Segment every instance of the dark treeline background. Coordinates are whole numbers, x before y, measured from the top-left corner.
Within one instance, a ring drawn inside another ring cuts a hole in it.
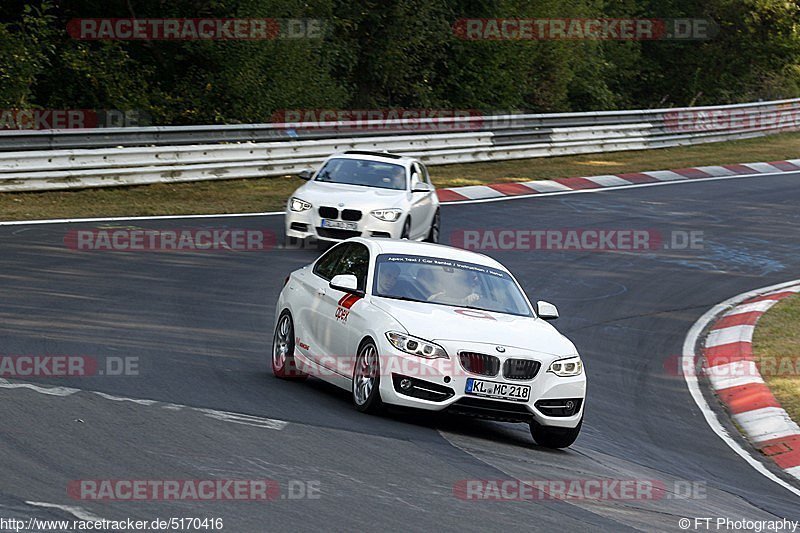
[[[56,0],[25,2],[0,0],[0,109],[133,109],[145,111],[155,124],[190,124],[270,121],[275,110],[301,108],[367,109],[392,107],[409,108],[551,111],[572,111],[712,104],[800,96],[800,1],[774,0],[494,0]],[[460,17],[616,17],[711,18],[719,25],[719,34],[711,40],[683,42],[667,41],[464,41],[453,36],[452,25]],[[66,30],[67,20],[78,17],[162,18],[167,17],[313,18],[327,21],[326,38],[245,42],[195,41],[167,42],[86,42],[71,39]]]

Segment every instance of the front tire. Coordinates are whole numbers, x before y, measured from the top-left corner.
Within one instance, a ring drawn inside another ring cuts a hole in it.
[[[437,209],[432,222],[430,230],[425,242],[432,243],[438,243],[440,235],[440,213],[438,209]]]
[[[372,340],[368,338],[359,348],[355,362],[352,386],[352,398],[356,409],[362,412],[373,414],[381,412],[383,405],[380,395],[380,360],[376,346]]]
[[[290,380],[303,380],[307,378],[307,375],[298,369],[294,357],[295,344],[293,323],[291,315],[289,311],[285,309],[281,314],[277,323],[273,338],[272,359],[271,364],[273,374],[278,378]]]
[[[400,239],[406,239],[406,240],[410,238],[411,222],[410,216],[409,218],[407,218],[402,229],[401,236],[400,234]]]
[[[539,445],[543,447],[555,449],[565,448],[571,446],[577,438],[580,432],[582,424],[582,418],[578,425],[574,428],[566,428],[543,426],[533,421],[530,424],[530,428],[533,439]]]

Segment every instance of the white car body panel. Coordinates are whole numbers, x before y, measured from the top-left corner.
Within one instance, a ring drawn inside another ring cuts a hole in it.
[[[533,315],[529,317],[468,309],[425,302],[414,302],[391,299],[372,295],[373,277],[376,257],[381,254],[408,254],[469,262],[508,272],[499,262],[480,254],[440,245],[395,240],[354,238],[347,241],[361,243],[369,249],[370,261],[366,284],[367,292],[347,309],[346,321],[336,317],[345,310],[340,303],[349,294],[331,288],[328,282],[313,272],[313,264],[293,272],[278,299],[275,317],[286,309],[293,314],[296,335],[295,358],[301,370],[345,389],[351,390],[355,356],[362,340],[369,337],[376,343],[382,366],[392,366],[381,369],[380,392],[383,403],[429,410],[441,411],[469,395],[465,393],[467,378],[531,386],[530,398],[524,405],[539,425],[575,428],[583,418],[584,402],[574,416],[547,416],[534,406],[539,399],[586,398],[586,371],[577,376],[559,377],[547,370],[553,361],[578,356],[575,346],[549,323]],[[542,364],[534,379],[523,381],[506,379],[501,371],[494,377],[471,374],[462,367],[457,354],[462,351],[472,351],[499,357],[501,365],[508,358],[537,360]],[[412,368],[425,381],[453,389],[454,395],[445,401],[432,401],[408,396],[396,390],[388,373],[396,371],[400,375]],[[397,331],[434,342],[446,349],[449,359],[427,359],[398,350],[386,338],[387,331]]]

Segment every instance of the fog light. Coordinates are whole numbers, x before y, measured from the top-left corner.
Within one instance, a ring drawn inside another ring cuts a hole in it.
[[[410,379],[405,378],[400,381],[400,388],[406,391],[410,390],[412,387],[412,383]]]

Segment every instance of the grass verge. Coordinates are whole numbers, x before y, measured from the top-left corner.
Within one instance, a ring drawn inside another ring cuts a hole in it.
[[[298,177],[280,177],[259,179],[218,181],[31,193],[0,193],[0,220],[15,220],[63,218],[258,212],[282,210],[288,195],[303,183]],[[680,168],[684,167],[792,159],[800,157],[800,133],[788,133],[755,139],[644,151],[636,151],[430,167],[431,175],[438,188],[531,180]]]
[[[753,354],[765,381],[777,399],[793,419],[800,423],[800,295],[788,297],[776,304],[759,320],[753,339]]]

